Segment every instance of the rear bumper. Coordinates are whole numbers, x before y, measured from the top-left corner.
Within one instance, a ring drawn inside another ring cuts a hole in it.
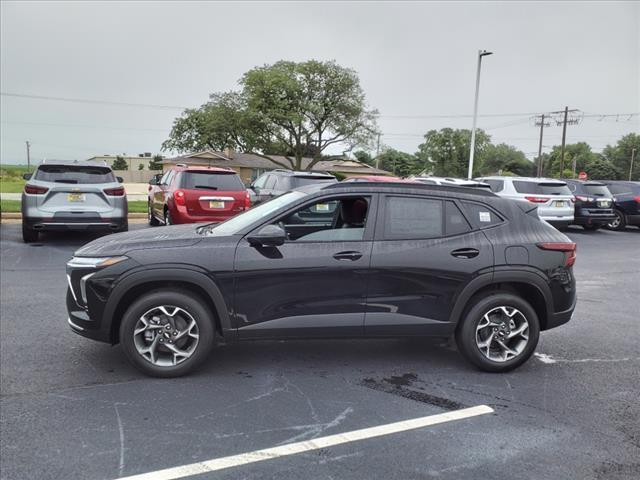
[[[574,215],[566,215],[554,216],[540,215],[540,218],[544,220],[550,224],[556,227],[564,227],[569,225],[574,222]]]
[[[605,225],[609,223],[615,219],[615,215],[614,215],[612,210],[608,210],[602,213],[596,213],[583,210],[576,213],[575,218],[573,223],[579,225]]]
[[[128,224],[127,217],[103,217],[98,214],[90,212],[86,213],[69,214],[67,213],[57,213],[51,216],[45,217],[35,217],[23,216],[23,224],[32,229],[38,231],[66,231],[70,230],[87,231],[109,231],[120,230]]]
[[[171,210],[172,220],[174,224],[208,223],[219,223],[227,220],[239,214],[245,211],[237,211],[225,212],[224,214],[210,215],[190,215],[186,209],[182,208],[179,208]]]

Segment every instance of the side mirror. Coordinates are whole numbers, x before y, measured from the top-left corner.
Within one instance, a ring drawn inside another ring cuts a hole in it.
[[[116,178],[119,183],[123,183],[124,181],[123,177],[117,176]]]
[[[157,185],[158,183],[158,178],[155,176],[154,176],[148,181],[149,185]]]
[[[248,237],[249,244],[255,247],[274,247],[283,245],[286,239],[286,233],[280,226],[271,224],[265,226],[255,233]]]
[[[23,179],[28,180],[30,180],[31,179],[33,174],[31,173],[24,173],[23,175]]]

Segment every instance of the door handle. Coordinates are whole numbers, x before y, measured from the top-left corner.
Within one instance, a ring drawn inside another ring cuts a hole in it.
[[[362,257],[362,253],[355,251],[346,251],[344,252],[340,252],[333,255],[333,258],[337,260],[349,260],[354,261],[359,259]]]
[[[479,250],[478,250],[474,248],[460,248],[450,252],[452,256],[459,258],[473,258],[479,255]]]

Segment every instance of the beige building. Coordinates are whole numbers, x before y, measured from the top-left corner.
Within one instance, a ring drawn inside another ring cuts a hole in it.
[[[183,155],[172,158],[164,159],[162,163],[165,170],[177,164],[210,166],[231,168],[237,172],[244,183],[248,185],[264,172],[284,167],[266,158],[254,154],[240,153],[228,149],[223,152],[208,150]],[[359,161],[338,159],[318,162],[312,167],[311,171],[322,171],[346,176],[363,175],[390,175],[389,172],[375,168]],[[272,156],[275,160],[287,166],[288,162],[284,157]],[[310,158],[303,158],[303,168],[313,160]]]
[[[108,154],[104,155],[91,157],[86,161],[105,162],[110,166],[112,166],[117,157],[122,157],[127,163],[129,172],[130,171],[138,170],[141,163],[144,167],[144,170],[149,170],[149,162],[153,159],[153,155],[148,152],[134,156],[130,155],[112,155]]]

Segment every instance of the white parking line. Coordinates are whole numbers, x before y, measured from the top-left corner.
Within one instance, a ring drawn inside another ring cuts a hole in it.
[[[485,405],[477,406],[383,425],[356,430],[261,450],[204,461],[136,475],[125,477],[121,480],[173,480],[243,465],[338,445],[392,434],[491,413],[493,409]]]

